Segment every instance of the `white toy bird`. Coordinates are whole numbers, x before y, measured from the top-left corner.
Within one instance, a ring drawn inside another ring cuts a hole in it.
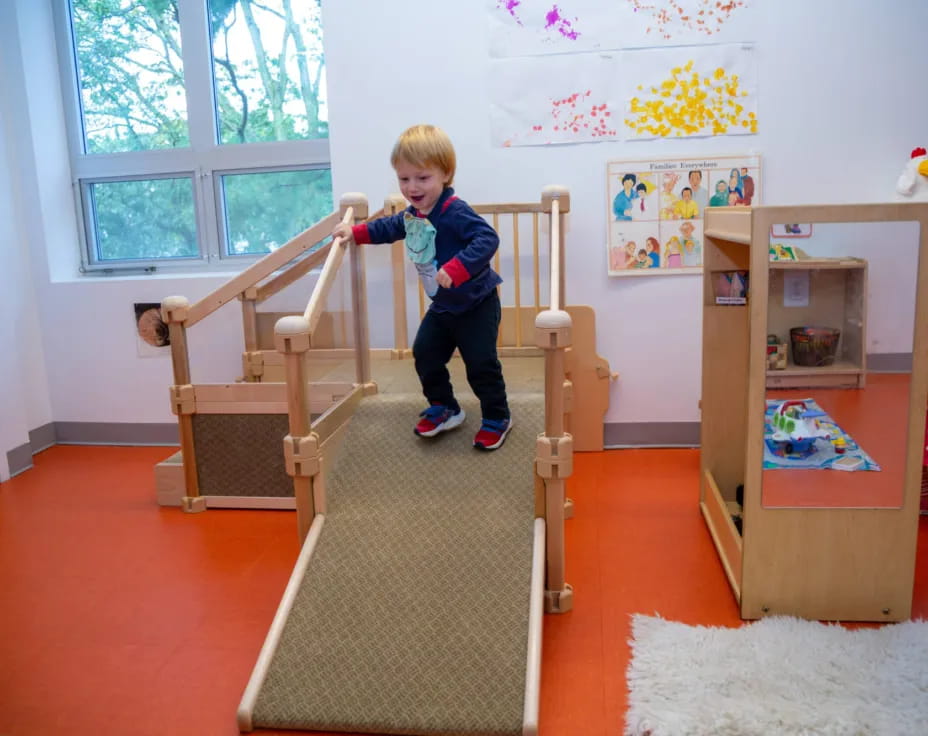
[[[898,180],[896,186],[897,193],[906,199],[916,201],[928,201],[928,156],[925,147],[918,147],[912,151],[910,160]]]

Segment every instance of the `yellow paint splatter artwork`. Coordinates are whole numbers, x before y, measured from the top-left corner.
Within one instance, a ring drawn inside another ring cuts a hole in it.
[[[758,123],[750,93],[742,88],[739,76],[719,66],[709,73],[703,74],[696,70],[694,60],[689,60],[683,65],[672,68],[669,76],[654,86],[637,85],[640,94],[631,98],[625,125],[638,137],[682,137],[704,135],[757,134]]]

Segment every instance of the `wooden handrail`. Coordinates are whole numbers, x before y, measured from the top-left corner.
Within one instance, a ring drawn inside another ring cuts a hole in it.
[[[318,281],[304,311],[303,316],[309,324],[310,335],[314,332],[323,310],[323,305],[333,284],[347,247],[346,238],[338,237],[332,240],[330,249]],[[354,214],[354,208],[348,206],[341,221],[342,224],[351,224]]]
[[[324,262],[331,247],[331,241],[311,253],[305,258],[299,261],[266,283],[258,287],[256,301],[261,302],[285,288]]]
[[[270,281],[258,287],[256,301],[261,302],[285,288],[306,274],[311,270],[324,262],[331,245],[331,240],[303,259],[294,264]],[[370,216],[370,220],[382,217],[386,211],[382,209]]]
[[[543,204],[537,203],[512,203],[490,204],[475,204],[471,205],[472,209],[478,214],[508,214],[537,213],[544,212]]]
[[[561,271],[560,255],[561,251],[560,244],[560,203],[555,199],[552,203],[550,232],[551,236],[550,261],[550,299],[549,304],[551,309],[561,309],[560,277]]]
[[[247,288],[255,285],[281,267],[311,248],[330,234],[334,226],[338,221],[338,213],[333,213],[293,238],[280,248],[267,255],[226,283],[191,306],[188,311],[185,325],[188,329],[223,305],[236,298]]]

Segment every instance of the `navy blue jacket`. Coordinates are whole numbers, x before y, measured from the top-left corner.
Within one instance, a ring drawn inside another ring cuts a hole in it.
[[[473,307],[491,293],[503,281],[490,265],[490,261],[497,250],[500,241],[494,229],[465,202],[455,196],[452,188],[446,187],[427,217],[436,230],[435,248],[438,266],[445,269],[453,283],[451,288],[439,287],[430,307],[433,311],[459,314]],[[391,243],[405,238],[405,214],[410,213],[418,218],[423,216],[411,206],[401,213],[353,226],[353,235],[356,243]]]

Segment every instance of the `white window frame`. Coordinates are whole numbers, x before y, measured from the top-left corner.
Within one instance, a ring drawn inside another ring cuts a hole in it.
[[[189,139],[189,147],[102,154],[84,153],[82,105],[78,82],[77,62],[72,33],[70,0],[54,0],[55,29],[70,158],[72,184],[78,215],[81,246],[81,271],[97,275],[101,272],[237,270],[257,260],[261,255],[231,255],[224,253],[224,224],[219,177],[227,173],[263,173],[330,168],[329,139],[319,139],[250,143],[219,144],[206,0],[178,0]],[[114,260],[98,261],[89,190],[96,183],[168,177],[192,177],[199,255],[190,258]]]

